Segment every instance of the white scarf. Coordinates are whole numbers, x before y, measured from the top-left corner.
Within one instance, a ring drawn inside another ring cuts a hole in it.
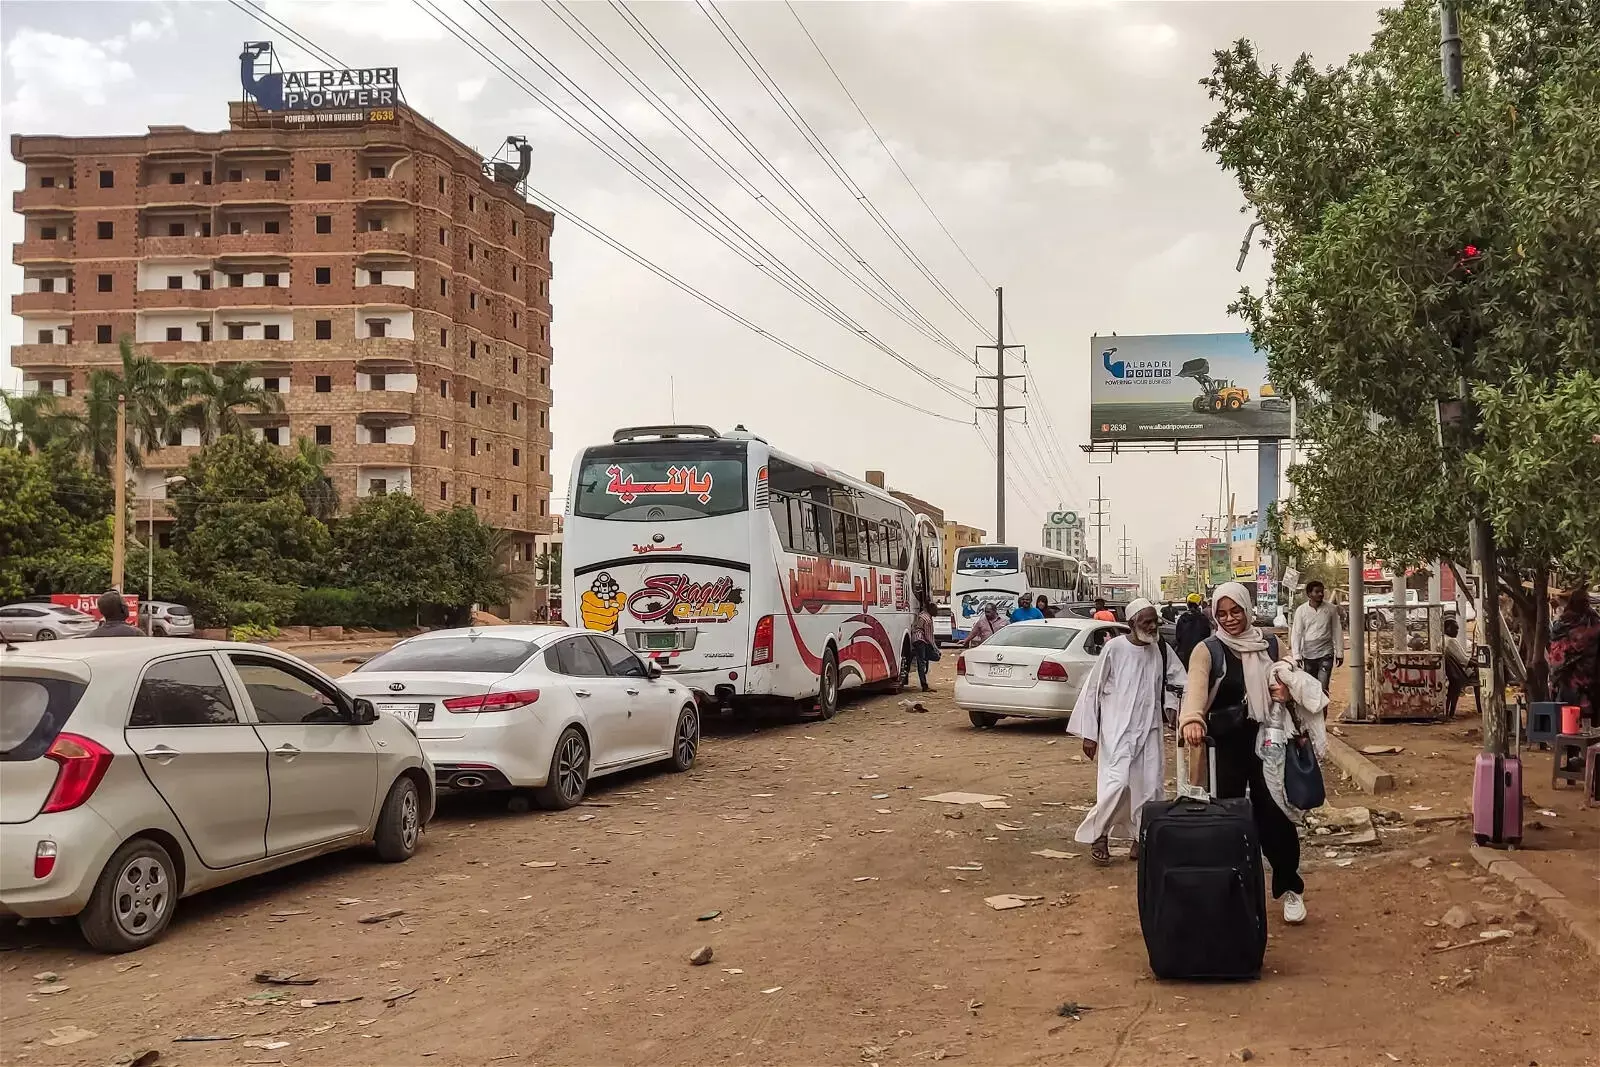
[[[1215,636],[1239,657],[1243,670],[1249,718],[1259,723],[1264,721],[1271,706],[1268,675],[1272,663],[1266,638],[1253,623],[1237,636],[1228,634],[1219,621]],[[1225,582],[1216,587],[1212,595],[1213,615],[1217,615],[1220,602],[1224,599],[1230,600],[1244,609],[1247,614],[1252,610],[1252,602],[1246,588],[1238,582]]]

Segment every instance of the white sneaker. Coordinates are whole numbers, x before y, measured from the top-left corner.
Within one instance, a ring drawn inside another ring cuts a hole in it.
[[[1282,898],[1283,904],[1283,917],[1285,922],[1292,925],[1302,924],[1307,919],[1307,909],[1303,898],[1300,894],[1291,891],[1284,894]]]

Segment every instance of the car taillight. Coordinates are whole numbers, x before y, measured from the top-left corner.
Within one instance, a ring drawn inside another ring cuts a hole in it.
[[[1037,672],[1037,680],[1044,680],[1067,681],[1068,673],[1065,667],[1057,661],[1045,660],[1040,663]]]
[[[759,665],[773,662],[774,619],[773,615],[765,615],[758,620],[755,627],[751,658],[751,665]]]
[[[484,694],[447,698],[442,702],[446,710],[455,713],[497,712],[512,710],[534,704],[538,701],[540,694],[539,690],[522,690],[520,691],[492,692]]]
[[[47,878],[53,871],[58,855],[58,847],[55,841],[43,840],[37,843],[33,867],[33,875],[36,880]]]
[[[40,813],[53,813],[74,809],[88,800],[103,778],[113,758],[113,754],[98,743],[79,735],[61,733],[45,753],[46,757],[57,762],[60,768],[55,782]]]
[[[960,654],[956,662],[956,672],[958,676],[964,676],[966,673],[966,664],[964,654]]]

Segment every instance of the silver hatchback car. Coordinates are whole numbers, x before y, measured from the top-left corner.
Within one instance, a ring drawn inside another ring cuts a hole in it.
[[[180,897],[334,850],[371,844],[384,862],[410,858],[435,807],[434,773],[409,725],[344,692],[334,681],[298,659],[261,646],[149,637],[0,648],[0,914],[41,918],[74,917],[91,946],[120,953],[148,946],[166,930]]]
[[[195,631],[195,619],[189,608],[183,605],[169,602],[140,600],[138,607],[138,626],[154,637],[191,637]]]

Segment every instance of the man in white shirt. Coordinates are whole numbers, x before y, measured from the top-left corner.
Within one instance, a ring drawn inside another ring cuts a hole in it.
[[[1307,602],[1294,612],[1290,633],[1290,638],[1293,658],[1302,669],[1318,679],[1326,695],[1329,689],[1333,667],[1342,664],[1344,643],[1341,622],[1336,606],[1325,601],[1325,589],[1322,582],[1313,580],[1306,585]]]

